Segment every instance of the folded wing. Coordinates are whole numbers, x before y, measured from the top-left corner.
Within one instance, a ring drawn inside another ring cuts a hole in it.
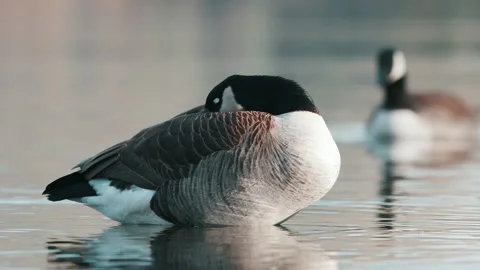
[[[238,111],[240,112],[212,113],[194,113],[180,115],[168,121],[143,130],[129,140],[114,145],[88,160],[80,164],[80,173],[88,180],[98,178],[103,178],[122,181],[148,189],[156,189],[166,181],[186,178],[201,160],[216,152],[229,150],[240,144],[250,136],[256,136],[255,130],[269,130],[271,123],[271,115],[259,112]],[[267,125],[267,128],[257,129],[259,125]]]

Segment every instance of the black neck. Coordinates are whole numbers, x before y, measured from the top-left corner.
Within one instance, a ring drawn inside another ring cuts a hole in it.
[[[384,88],[384,96],[383,107],[386,109],[413,109],[407,89],[407,80],[406,76],[393,83],[387,84]]]

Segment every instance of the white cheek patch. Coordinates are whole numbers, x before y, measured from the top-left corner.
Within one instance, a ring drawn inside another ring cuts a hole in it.
[[[390,72],[388,75],[388,79],[390,82],[394,82],[405,76],[407,69],[406,64],[406,60],[402,51],[396,51],[393,56],[393,58],[392,67]]]
[[[231,87],[229,85],[224,91],[222,97],[222,104],[220,108],[220,112],[226,112],[239,111],[244,110],[243,106],[240,105],[236,100]]]

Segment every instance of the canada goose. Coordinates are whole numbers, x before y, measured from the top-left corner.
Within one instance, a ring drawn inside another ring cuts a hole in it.
[[[379,51],[377,57],[377,77],[379,85],[383,88],[383,101],[372,113],[367,124],[367,149],[374,155],[388,162],[397,163],[406,163],[420,165],[440,165],[444,163],[448,163],[451,158],[456,158],[471,147],[476,138],[476,110],[463,100],[453,95],[441,92],[415,93],[410,93],[407,87],[407,69],[405,56],[402,51],[392,48],[386,48]]]
[[[295,82],[281,77],[232,75],[211,90],[203,107],[197,107],[160,124],[144,129],[130,139],[119,143],[76,165],[78,170],[56,180],[48,185],[44,192],[50,201],[70,200],[82,203],[119,222],[131,224],[172,224],[193,226],[218,225],[278,224],[305,207],[323,197],[331,188],[338,177],[340,166],[340,154],[327,126],[307,92]]]

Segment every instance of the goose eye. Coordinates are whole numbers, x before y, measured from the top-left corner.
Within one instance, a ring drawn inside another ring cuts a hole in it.
[[[214,100],[213,98],[213,103],[216,104],[218,104],[220,102],[220,98],[215,98]]]

